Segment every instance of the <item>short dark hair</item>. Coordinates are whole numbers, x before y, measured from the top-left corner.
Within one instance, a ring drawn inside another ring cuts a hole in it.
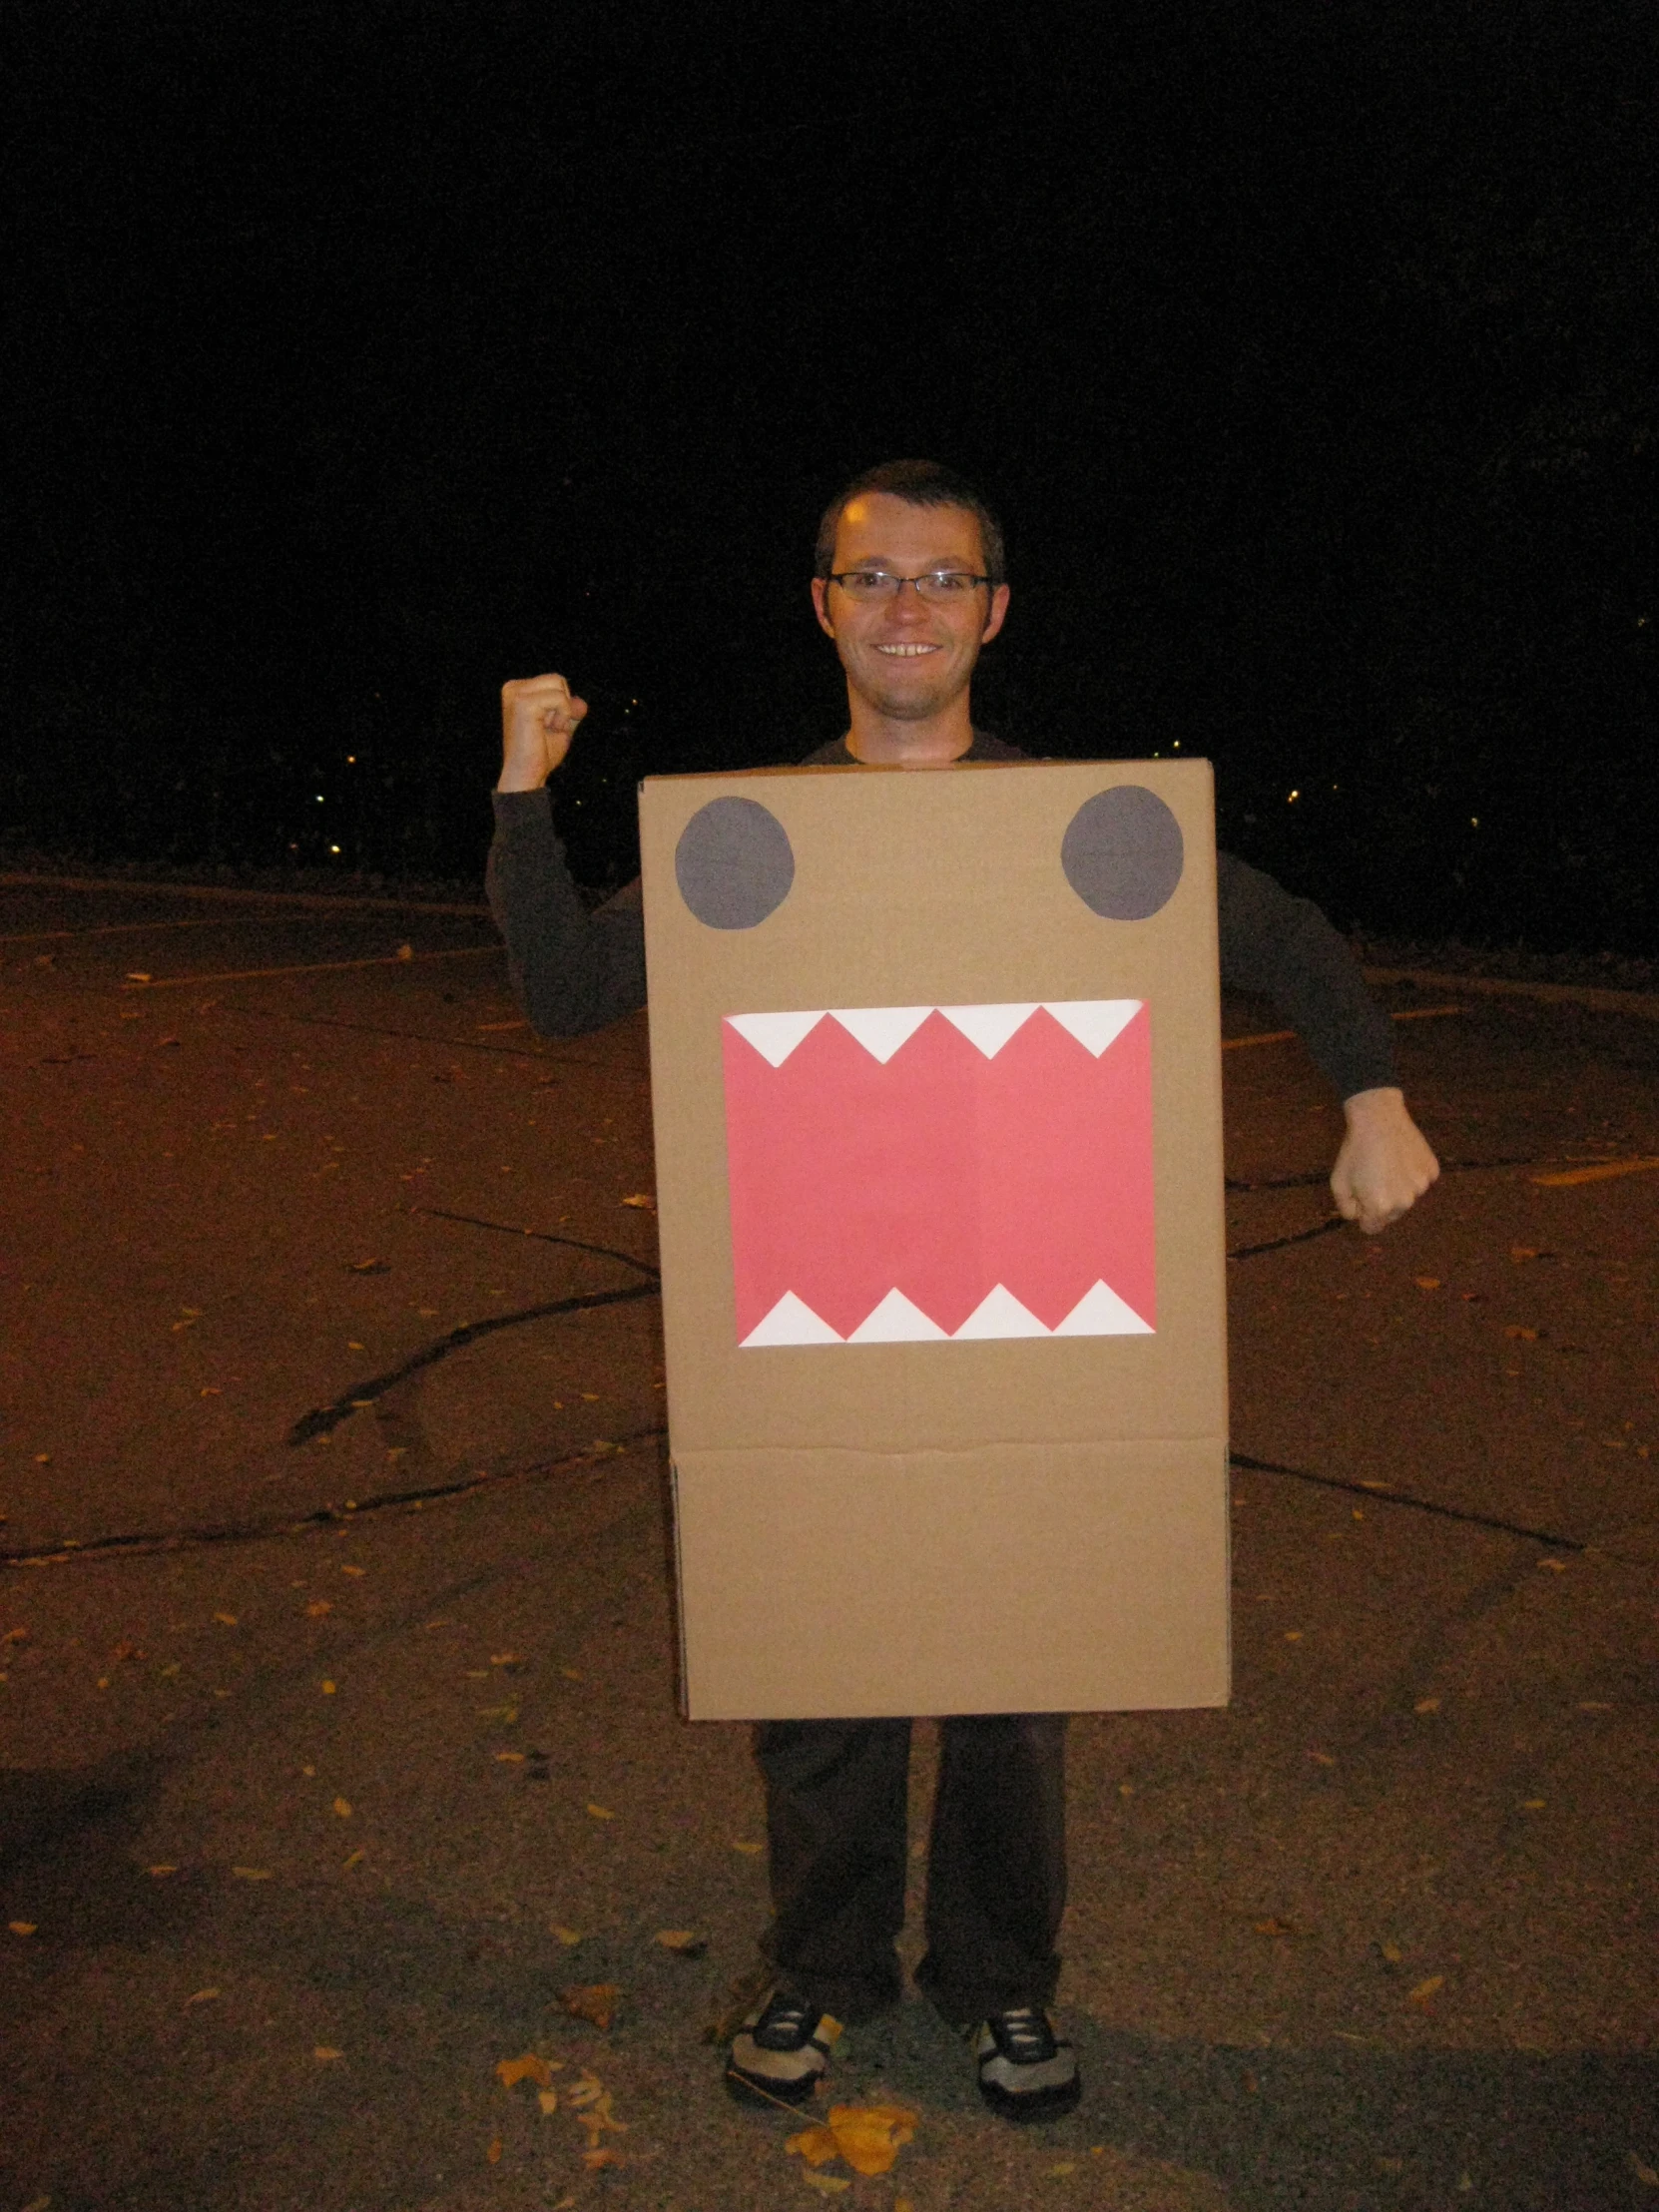
[[[820,523],[815,553],[815,575],[826,578],[830,574],[838,525],[846,507],[855,499],[868,493],[885,493],[911,505],[921,507],[954,506],[973,514],[981,532],[986,571],[994,588],[1005,581],[1005,546],[999,521],[978,491],[965,479],[949,468],[926,459],[894,460],[868,469],[853,478],[827,508]]]

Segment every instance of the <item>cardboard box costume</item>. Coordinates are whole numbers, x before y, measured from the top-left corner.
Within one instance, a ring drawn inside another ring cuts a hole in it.
[[[1201,762],[959,766],[951,776],[831,768],[649,780],[641,792],[643,882],[685,1706],[691,1718],[793,1718],[1172,1707],[1226,1702],[1228,1673],[1224,1236],[1215,871],[1210,772]]]

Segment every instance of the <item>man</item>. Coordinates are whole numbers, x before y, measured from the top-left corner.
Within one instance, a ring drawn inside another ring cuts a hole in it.
[[[1080,2092],[1074,2054],[1048,2014],[1061,1963],[1054,1948],[1064,1904],[1063,1715],[953,1716],[943,1719],[929,1864],[926,1954],[916,1976],[942,2011],[969,2034],[985,2101],[1014,2120],[1042,2119],[1073,2108]],[[776,1980],[733,2042],[726,2076],[735,2093],[791,2106],[807,2100],[826,2071],[839,2028],[885,2008],[900,1992],[893,1940],[903,1921],[908,1720],[759,1723],[755,1743],[767,1790],[774,1921],[764,1943]],[[1009,601],[1000,531],[985,504],[963,480],[930,462],[895,462],[860,475],[825,513],[818,544],[812,603],[845,670],[850,726],[810,763],[942,770],[959,761],[1019,760],[1019,752],[972,729],[969,688],[979,652],[1001,629]],[[1217,866],[1223,982],[1275,997],[1344,1097],[1347,1130],[1331,1180],[1340,1211],[1370,1234],[1403,1215],[1439,1173],[1394,1081],[1390,1027],[1371,1000],[1346,945],[1316,908],[1225,854]],[[525,1008],[543,1034],[576,1035],[635,1009],[645,998],[643,925],[637,884],[589,916],[566,872],[543,790],[587,708],[552,674],[503,687],[504,754],[489,890]]]

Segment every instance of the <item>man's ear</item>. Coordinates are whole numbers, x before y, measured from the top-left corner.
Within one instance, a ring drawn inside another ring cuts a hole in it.
[[[835,634],[827,612],[828,579],[816,576],[811,582],[811,593],[816,615],[820,625],[828,636],[833,639]]]
[[[1003,624],[1010,598],[1010,588],[1005,584],[996,586],[991,595],[989,611],[980,643],[989,642],[997,635]]]

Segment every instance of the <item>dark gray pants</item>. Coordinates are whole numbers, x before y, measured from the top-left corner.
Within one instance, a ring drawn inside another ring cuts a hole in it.
[[[785,1987],[851,2024],[895,2001],[901,1980],[893,1943],[904,1920],[909,1720],[763,1722],[756,1729],[756,1753],[767,1787],[774,1921],[763,1945]],[[1054,1947],[1065,1902],[1064,1715],[955,1716],[940,1721],[940,1762],[930,1841],[925,1926],[927,1948],[916,1978],[948,2020],[965,2024],[1006,2007],[1051,2001],[1061,1965]]]

